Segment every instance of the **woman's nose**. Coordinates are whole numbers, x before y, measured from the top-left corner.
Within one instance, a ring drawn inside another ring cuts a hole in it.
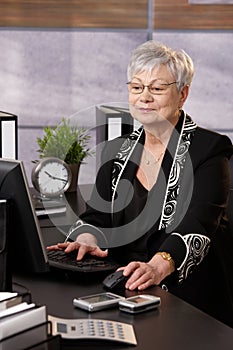
[[[143,91],[140,96],[140,100],[144,102],[149,102],[153,101],[154,97],[153,96],[150,92],[147,86],[145,86]]]

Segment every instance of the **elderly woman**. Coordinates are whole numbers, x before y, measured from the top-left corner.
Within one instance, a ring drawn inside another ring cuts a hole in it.
[[[131,114],[142,126],[131,134],[107,142],[102,154],[102,165],[97,176],[95,189],[85,211],[71,229],[69,236],[74,242],[60,243],[47,249],[63,249],[67,252],[77,249],[77,260],[82,259],[86,253],[100,257],[111,255],[121,263],[125,276],[129,276],[125,287],[131,290],[144,290],[152,285],[160,285],[176,295],[223,321],[233,325],[232,282],[228,273],[227,257],[230,257],[227,230],[227,223],[225,212],[230,188],[229,159],[232,153],[232,145],[228,137],[216,133],[197,126],[190,116],[184,112],[183,106],[188,96],[194,72],[192,59],[183,51],[175,51],[158,42],[148,41],[137,48],[133,53],[128,68],[128,80],[129,104]]]

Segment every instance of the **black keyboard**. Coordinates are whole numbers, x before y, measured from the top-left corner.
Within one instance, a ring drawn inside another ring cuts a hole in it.
[[[93,257],[89,255],[85,256],[81,261],[76,261],[77,252],[65,253],[59,249],[58,251],[49,251],[47,252],[49,264],[52,267],[69,271],[84,272],[93,272],[112,271],[116,270],[120,265],[108,258],[103,258]]]

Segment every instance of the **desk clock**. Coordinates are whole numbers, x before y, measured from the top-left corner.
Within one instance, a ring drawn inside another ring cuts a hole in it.
[[[71,182],[72,176],[71,171],[69,167],[65,162],[60,159],[53,157],[46,157],[37,162],[32,171],[31,175],[32,183],[35,188],[42,196],[47,197],[58,197],[63,195],[65,191],[69,188]]]

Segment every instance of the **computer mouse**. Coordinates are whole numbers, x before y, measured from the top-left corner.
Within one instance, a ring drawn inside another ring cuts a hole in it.
[[[125,284],[128,278],[128,276],[124,276],[123,274],[123,270],[118,270],[108,275],[103,281],[103,283],[104,287],[110,290],[123,289],[125,289]]]

